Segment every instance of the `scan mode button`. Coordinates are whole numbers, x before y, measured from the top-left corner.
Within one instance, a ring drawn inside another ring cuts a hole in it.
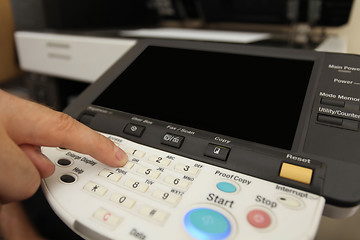
[[[309,168],[303,167],[300,166],[287,163],[282,163],[282,165],[279,176],[284,178],[288,179],[307,184],[310,184],[311,182],[312,177],[313,173],[313,170]]]
[[[177,148],[180,148],[182,144],[184,141],[185,137],[177,135],[170,133],[166,133],[161,140],[161,142],[162,144]]]

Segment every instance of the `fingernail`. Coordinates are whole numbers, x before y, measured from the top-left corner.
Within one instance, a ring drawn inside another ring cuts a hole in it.
[[[128,160],[128,156],[127,155],[123,150],[116,146],[115,147],[115,156],[122,166],[126,164]]]

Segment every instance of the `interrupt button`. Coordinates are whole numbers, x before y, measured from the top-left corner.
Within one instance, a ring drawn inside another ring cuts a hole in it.
[[[303,167],[300,166],[287,163],[283,163],[280,171],[280,175],[278,176],[288,179],[307,184],[310,184],[311,182],[312,177],[313,173],[313,170],[309,168]]]

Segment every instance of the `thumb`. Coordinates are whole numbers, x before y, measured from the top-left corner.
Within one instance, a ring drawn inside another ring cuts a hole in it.
[[[41,177],[41,178],[45,178],[51,175],[55,171],[55,167],[53,163],[43,154],[41,152],[40,147],[35,146],[27,144],[26,144],[19,146],[32,162],[39,172]]]
[[[9,137],[0,130],[0,140],[2,148],[0,158],[0,201],[3,203],[7,203],[13,201],[17,201],[25,199],[29,197],[35,193],[38,188],[40,184],[40,176],[38,171],[34,165],[31,161],[26,155]]]

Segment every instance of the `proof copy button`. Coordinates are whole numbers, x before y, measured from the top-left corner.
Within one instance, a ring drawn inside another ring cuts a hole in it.
[[[237,191],[237,189],[235,185],[231,183],[227,182],[218,182],[220,183],[216,183],[218,184],[216,185],[219,190],[223,192],[229,193],[233,193]]]

